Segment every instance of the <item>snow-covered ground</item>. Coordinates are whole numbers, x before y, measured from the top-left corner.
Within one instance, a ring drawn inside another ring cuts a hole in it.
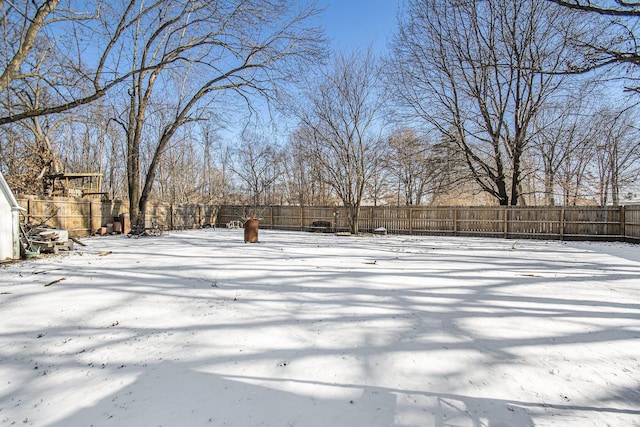
[[[260,244],[243,244],[242,230],[207,230],[172,232],[169,236],[134,239],[118,236],[86,239],[73,253],[0,266],[0,425],[73,426],[501,426],[640,426],[640,247],[619,243],[581,243],[442,237],[376,236],[357,237],[260,230]]]

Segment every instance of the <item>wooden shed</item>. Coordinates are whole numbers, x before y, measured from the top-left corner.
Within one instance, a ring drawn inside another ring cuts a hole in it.
[[[24,208],[20,207],[16,199],[8,185],[1,171],[0,172],[0,262],[20,258],[19,210],[24,210]]]

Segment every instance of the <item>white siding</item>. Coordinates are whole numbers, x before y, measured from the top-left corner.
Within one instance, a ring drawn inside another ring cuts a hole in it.
[[[14,250],[14,240],[12,207],[9,202],[0,191],[0,261],[8,259],[12,259],[15,257]]]
[[[17,259],[20,257],[19,242],[19,212],[20,208],[15,199],[2,174],[0,172],[0,261],[11,259]]]

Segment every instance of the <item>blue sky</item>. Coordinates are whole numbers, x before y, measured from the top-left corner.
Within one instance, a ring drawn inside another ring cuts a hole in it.
[[[385,49],[388,37],[395,32],[397,11],[401,0],[320,0],[320,7],[327,7],[319,24],[325,27],[327,36],[332,42],[332,47],[349,50],[356,48],[367,49],[371,44],[377,50]]]

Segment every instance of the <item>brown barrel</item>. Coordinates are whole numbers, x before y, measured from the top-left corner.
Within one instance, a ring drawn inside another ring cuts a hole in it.
[[[252,218],[248,218],[244,224],[244,243],[258,243],[258,234],[259,222],[257,218],[250,217]]]

